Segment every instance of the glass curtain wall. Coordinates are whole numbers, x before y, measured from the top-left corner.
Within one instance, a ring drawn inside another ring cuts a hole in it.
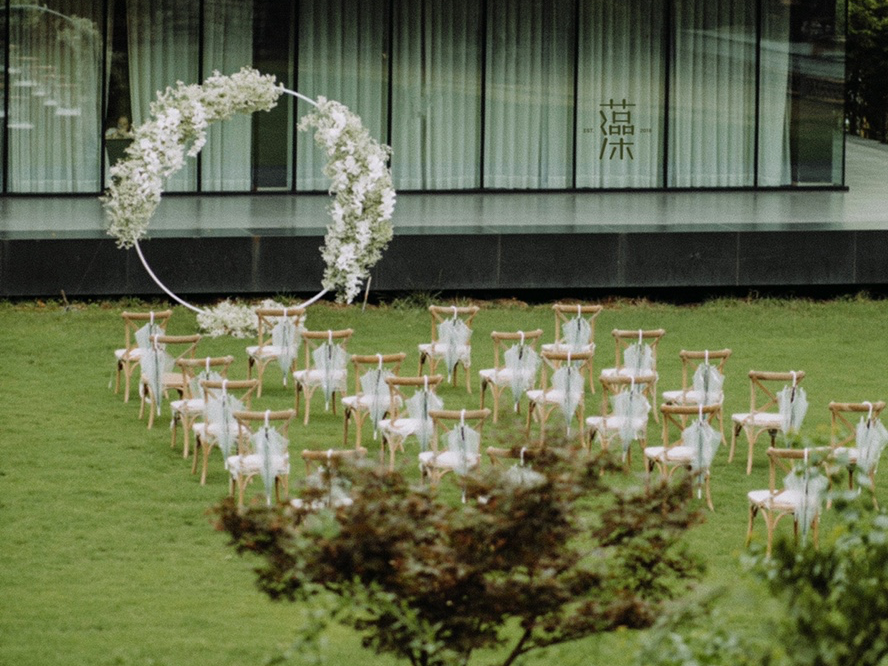
[[[102,4],[86,0],[51,0],[43,4],[16,4],[9,7],[9,89],[7,129],[9,170],[7,185],[9,192],[52,193],[99,191],[99,151],[101,132],[101,108],[99,91],[102,83]]]
[[[398,0],[394,12],[394,34],[398,36],[393,49],[392,114],[393,181],[397,189],[426,190],[472,189],[480,187],[481,141],[481,84],[483,3],[476,0]]]
[[[298,91],[314,99],[320,96],[340,101],[361,117],[370,134],[379,141],[387,143],[389,32],[389,0],[300,0],[297,11],[297,33]],[[296,189],[300,191],[326,191],[330,180],[321,172],[327,156],[316,146],[310,132],[297,136],[296,167]]]
[[[484,143],[484,186],[490,188],[519,189],[564,189],[572,186],[574,107],[575,17],[576,9],[575,0],[496,0],[488,3]]]
[[[226,75],[251,65],[306,95],[340,100],[358,114],[374,137],[393,146],[392,165],[396,188],[417,191],[785,187],[843,184],[843,47],[845,0],[342,0],[103,0],[49,0],[45,5],[6,2],[0,58],[6,59],[0,158],[4,193],[97,193],[107,181],[107,167],[122,157],[131,139],[130,125],[145,122],[157,92],[178,81],[197,82],[217,70]],[[287,97],[270,113],[237,118],[210,127],[208,146],[166,184],[168,192],[326,191],[325,158],[310,134],[297,134],[295,124],[310,108]]]
[[[582,188],[655,188],[663,186],[663,140],[665,91],[664,4],[662,0],[601,0],[581,3],[577,111],[578,115],[576,185]]]

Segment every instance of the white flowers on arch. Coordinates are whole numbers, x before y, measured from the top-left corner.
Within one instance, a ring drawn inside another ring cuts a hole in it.
[[[207,142],[206,128],[211,123],[227,119],[235,114],[269,110],[275,106],[281,94],[291,94],[314,105],[316,110],[300,120],[298,127],[302,132],[314,126],[316,143],[326,152],[327,162],[323,171],[331,179],[330,194],[336,196],[328,209],[332,219],[327,228],[322,254],[326,266],[322,282],[323,291],[312,302],[328,291],[335,291],[339,302],[352,302],[393,235],[391,222],[396,196],[387,162],[391,150],[373,139],[358,117],[338,102],[320,97],[316,102],[276,84],[274,76],[261,74],[252,68],[244,68],[228,77],[216,72],[201,85],[178,82],[176,88],[168,87],[151,105],[151,119],[134,129],[134,140],[127,150],[127,157],[111,168],[112,183],[101,199],[110,221],[108,233],[117,239],[118,247],[126,249],[135,247],[146,269],[164,291],[179,302],[200,313],[208,313],[185,302],[163,285],[147,264],[138,242],[146,235],[150,220],[160,202],[165,180],[184,166],[186,156],[195,157]]]

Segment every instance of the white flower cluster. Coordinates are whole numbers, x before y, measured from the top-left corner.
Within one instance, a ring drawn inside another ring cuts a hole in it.
[[[258,305],[236,304],[229,299],[225,299],[211,308],[205,309],[197,315],[197,321],[200,332],[213,338],[226,335],[238,338],[256,337],[258,330],[258,318],[255,313],[256,308],[284,308],[282,304],[270,299],[265,299]]]
[[[150,219],[161,199],[164,179],[183,167],[186,153],[184,148],[190,144],[186,155],[195,157],[206,142],[206,129],[209,123],[226,119],[237,113],[250,113],[273,108],[282,93],[273,76],[261,74],[254,69],[245,68],[229,77],[216,72],[201,85],[185,85],[181,82],[161,93],[151,105],[152,119],[134,129],[134,140],[127,150],[128,157],[111,168],[112,184],[102,200],[110,220],[109,234],[117,239],[117,247],[128,248],[145,235]]]
[[[317,111],[302,118],[298,127],[301,132],[315,126],[315,142],[326,152],[328,160],[323,173],[331,179],[330,193],[336,196],[329,208],[332,221],[327,230],[322,256],[326,264],[322,287],[337,291],[337,301],[350,302],[359,294],[361,285],[392,238],[391,219],[395,202],[395,192],[387,162],[391,150],[373,139],[358,117],[338,102],[319,97]]]

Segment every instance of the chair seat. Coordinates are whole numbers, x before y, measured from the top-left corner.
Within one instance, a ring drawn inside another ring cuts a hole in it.
[[[449,346],[442,343],[437,342],[435,343],[423,343],[418,345],[419,353],[438,358],[445,357]],[[471,347],[468,345],[457,345],[455,348],[456,353],[462,363],[467,366],[470,364],[470,357]]]
[[[343,397],[341,402],[346,408],[353,409],[369,410],[374,403],[373,397],[368,395],[363,395],[359,396],[347,396]],[[385,394],[377,397],[375,401],[376,405],[380,408],[389,409],[391,405],[391,398],[390,394]],[[396,404],[400,407],[402,401],[396,395]]]
[[[400,438],[405,438],[415,433],[419,430],[422,423],[420,419],[406,418],[400,418],[395,420],[388,419],[384,419],[379,422],[379,428],[385,435],[389,436],[393,435]]]
[[[458,453],[451,451],[445,451],[437,453],[433,451],[427,451],[419,454],[419,462],[422,467],[433,467],[447,469],[454,469],[460,465],[461,461],[461,457]],[[471,469],[478,467],[480,463],[480,454],[467,454],[465,457],[467,467]]]
[[[772,429],[780,429],[783,423],[781,415],[776,413],[758,412],[756,413],[737,413],[732,415],[732,421],[737,424],[741,425]]]
[[[327,504],[324,500],[317,499],[310,502],[306,502],[300,498],[295,498],[290,501],[290,505],[297,510],[318,511],[327,508]],[[333,498],[332,505],[333,508],[346,507],[353,505],[354,500],[350,497]]]
[[[649,459],[664,463],[689,464],[692,462],[695,453],[693,447],[680,445],[667,448],[662,446],[648,447],[644,448],[644,456]]]
[[[170,407],[172,412],[190,415],[198,414],[202,413],[205,408],[205,400],[198,398],[192,399],[170,401]]]
[[[793,511],[801,504],[803,497],[803,493],[793,490],[784,490],[774,495],[768,490],[757,490],[748,492],[748,498],[751,503],[768,510]]]
[[[257,454],[249,454],[247,455],[237,455],[229,456],[226,461],[228,469],[232,477],[242,476],[257,475],[261,472],[263,465],[263,461],[261,456]],[[272,456],[272,467],[276,476],[290,475],[289,454],[281,455]]]
[[[514,373],[510,368],[502,368],[500,369],[492,368],[479,370],[479,376],[484,380],[497,386],[510,384]]]
[[[637,372],[631,369],[625,368],[606,368],[601,371],[600,375],[605,378],[622,377],[633,377],[642,379],[645,381],[640,383],[645,383],[649,381],[657,381],[658,377],[658,373],[649,370],[645,371]]]
[[[117,360],[124,361],[137,361],[141,359],[142,355],[142,349],[139,347],[135,347],[128,350],[126,348],[116,349],[114,353]]]
[[[184,388],[185,384],[185,380],[180,372],[165,372],[162,376],[162,386],[165,388]],[[142,375],[139,381],[143,384],[149,384],[148,378],[144,375]]]
[[[263,345],[261,346],[247,346],[246,351],[247,355],[253,358],[259,359],[276,358],[287,352],[293,353],[291,348],[275,345]]]
[[[856,464],[859,458],[859,448],[855,447],[838,447],[833,450],[834,455],[846,457],[849,464]]]
[[[697,405],[704,401],[704,392],[691,389],[686,391],[682,390],[666,391],[662,392],[663,402],[668,403],[682,405]],[[724,393],[720,391],[710,393],[710,398],[715,398],[711,404],[722,404],[724,400]]]
[[[544,391],[540,389],[534,389],[526,392],[529,400],[534,403],[559,404],[564,400],[564,392],[558,389],[551,388]]]
[[[296,382],[306,386],[317,386],[322,384],[326,377],[326,373],[320,370],[314,369],[308,370],[299,370],[294,372],[293,376]],[[347,369],[333,371],[330,376],[335,383],[344,384],[347,377]]]
[[[596,347],[594,342],[591,342],[578,348],[571,349],[569,345],[559,342],[554,343],[546,343],[541,346],[541,350],[544,352],[565,353],[569,351],[573,353],[584,353],[589,352],[594,353]]]
[[[610,415],[612,416],[593,416],[586,418],[585,423],[592,429],[603,432],[611,432],[620,430],[626,421],[626,417]],[[637,432],[642,432],[647,429],[648,422],[648,418],[636,418],[632,420],[632,428]]]
[[[222,431],[222,424],[216,423],[208,424],[204,422],[200,422],[192,425],[192,430],[196,436],[204,439],[208,437],[214,439],[218,438]],[[228,434],[233,437],[237,437],[240,432],[240,426],[235,422],[228,423]]]

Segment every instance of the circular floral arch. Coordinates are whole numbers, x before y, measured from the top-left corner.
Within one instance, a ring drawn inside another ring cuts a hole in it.
[[[116,238],[118,247],[126,249],[134,247],[150,275],[164,291],[179,302],[196,311],[201,311],[178,297],[161,282],[149,267],[138,242],[146,235],[150,220],[160,202],[165,180],[184,166],[186,156],[195,158],[206,143],[208,124],[228,119],[237,113],[248,114],[272,109],[284,92],[315,105],[315,111],[299,120],[300,132],[315,127],[315,141],[326,153],[328,160],[322,172],[331,180],[330,193],[335,196],[328,209],[331,219],[321,251],[326,266],[322,282],[323,291],[312,301],[329,291],[335,291],[338,301],[351,302],[392,237],[391,219],[395,202],[395,192],[387,162],[391,150],[373,139],[358,117],[338,102],[320,97],[316,102],[276,84],[274,76],[261,74],[254,69],[244,68],[239,72],[226,77],[216,72],[201,85],[177,83],[175,88],[169,87],[150,105],[151,118],[133,130],[134,137],[125,158],[111,168],[112,183],[102,200],[110,222],[108,233]]]

